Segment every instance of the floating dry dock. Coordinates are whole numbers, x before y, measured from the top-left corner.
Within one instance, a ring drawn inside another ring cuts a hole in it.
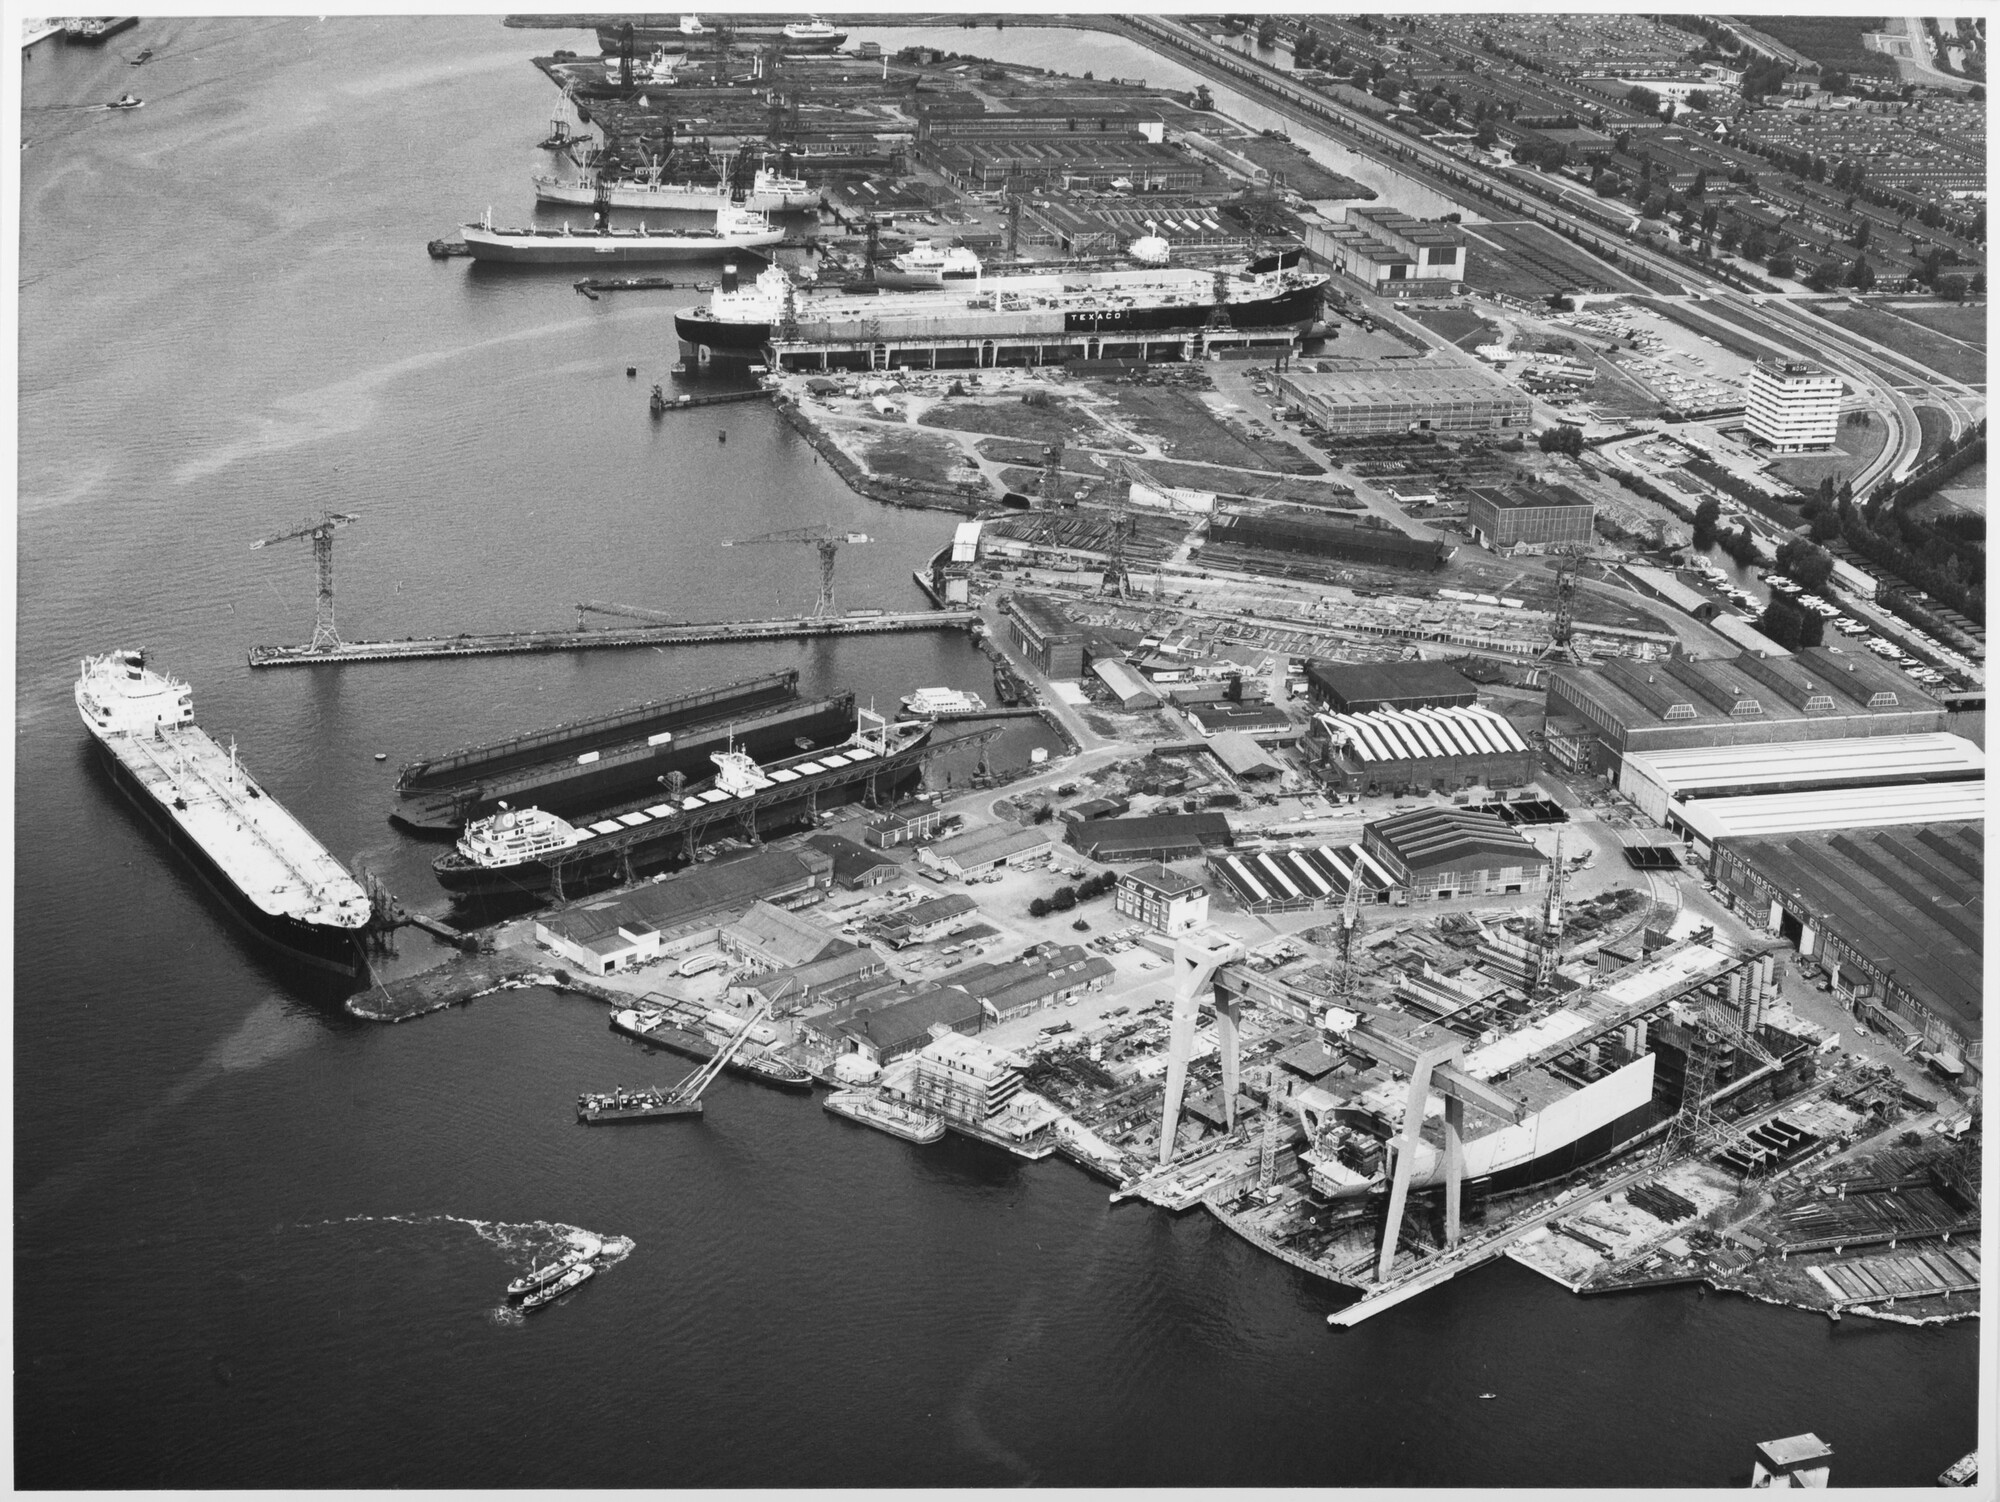
[[[596,649],[708,644],[725,642],[867,635],[969,628],[979,617],[968,609],[818,618],[802,616],[782,619],[638,626],[627,628],[550,630],[381,641],[342,642],[329,646],[260,646],[251,648],[247,659],[252,668],[561,652]]]

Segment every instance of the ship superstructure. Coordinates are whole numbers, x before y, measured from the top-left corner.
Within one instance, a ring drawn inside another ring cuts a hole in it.
[[[363,888],[294,816],[256,784],[231,749],[226,752],[195,724],[190,686],[146,668],[142,652],[126,650],[83,659],[74,694],[79,714],[144,810],[197,855],[213,885],[269,938],[315,964],[352,974],[359,964],[354,941],[370,921],[371,905]]]
[[[656,174],[648,178],[628,179],[604,183],[601,189],[606,206],[615,209],[696,211],[717,212],[732,204],[732,191],[727,180],[713,184],[663,182]],[[743,198],[741,208],[753,212],[802,211],[818,206],[820,191],[802,179],[786,177],[770,169],[759,168]],[[566,181],[548,174],[536,174],[533,179],[537,201],[590,208],[599,202],[600,184],[589,178]]]

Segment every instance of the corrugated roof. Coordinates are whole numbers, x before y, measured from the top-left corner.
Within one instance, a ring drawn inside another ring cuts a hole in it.
[[[1913,829],[1873,827],[1775,838],[1733,840],[1730,848],[1779,889],[1794,894],[1827,928],[1883,973],[1952,1021],[1968,1039],[1981,1036],[1983,928],[1983,822],[1961,822]]]
[[[1361,714],[1322,713],[1317,717],[1330,733],[1345,733],[1357,758],[1363,761],[1385,761],[1453,756],[1519,753],[1529,749],[1509,720],[1484,706],[1470,705],[1431,710],[1382,709]]]
[[[1282,766],[1247,735],[1240,731],[1225,730],[1216,733],[1209,742],[1209,748],[1228,770],[1237,777],[1277,776],[1282,772]]]
[[[1549,861],[1534,845],[1495,816],[1454,807],[1415,810],[1369,824],[1365,827],[1414,872],[1454,867],[1475,859],[1507,865],[1530,866],[1548,865]]]

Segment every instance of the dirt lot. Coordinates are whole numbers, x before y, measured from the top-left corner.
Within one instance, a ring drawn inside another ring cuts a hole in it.
[[[1169,445],[1177,459],[1241,467],[1298,472],[1311,462],[1288,444],[1262,441],[1235,433],[1195,396],[1180,390],[1122,385],[1111,388],[1119,420]]]
[[[916,429],[889,429],[862,432],[859,437],[868,467],[877,474],[933,483],[951,483],[966,477],[964,452],[958,443],[942,436]]]
[[[1836,451],[1830,454],[1794,456],[1774,462],[1770,472],[1809,493],[1815,490],[1823,477],[1832,476],[1836,481],[1865,469],[1881,451],[1887,436],[1886,426],[1872,415],[1866,424],[1842,423],[1837,433]]]
[[[1969,348],[1923,325],[1873,307],[1852,305],[1834,310],[1815,306],[1815,313],[1914,360],[1949,379],[1970,383],[1986,381],[1984,351]]]
[[[1469,230],[1467,281],[1474,289],[1504,292],[1533,301],[1545,300],[1552,293],[1583,287],[1642,292],[1648,290],[1639,283],[1558,238],[1538,225],[1517,223],[1483,224]]]

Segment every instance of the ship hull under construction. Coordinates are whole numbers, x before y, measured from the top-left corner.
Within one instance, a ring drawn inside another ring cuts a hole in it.
[[[732,744],[762,761],[789,756],[844,739],[855,723],[852,694],[792,703],[735,704],[725,717],[703,715],[672,730],[653,731],[638,739],[579,753],[567,751],[541,762],[496,772],[475,782],[410,794],[390,811],[393,821],[425,834],[457,834],[469,822],[495,812],[503,802],[515,808],[536,807],[569,819],[657,793],[662,779],[676,773],[693,783],[714,772],[709,754]]]
[[[918,779],[931,730],[927,727],[905,733],[900,745],[886,754],[832,770],[802,773],[748,802],[731,799],[687,809],[667,809],[634,827],[589,840],[559,854],[498,866],[479,865],[455,850],[432,863],[440,884],[455,895],[506,898],[555,896],[561,900],[609,885],[627,882],[687,861],[693,847],[705,839],[728,836],[756,838],[811,824],[819,811],[873,797],[879,802],[893,801]],[[652,810],[609,810],[603,825]],[[830,758],[844,749],[837,747],[815,755]],[[794,757],[794,763],[813,764],[808,757]]]
[[[309,967],[348,978],[363,974],[366,966],[357,931],[309,923],[263,909],[234,883],[203,844],[184,829],[102,740],[93,742],[95,752],[114,785],[143,816],[148,826],[188,860],[189,867],[205,889],[242,925],[290,959]]]

